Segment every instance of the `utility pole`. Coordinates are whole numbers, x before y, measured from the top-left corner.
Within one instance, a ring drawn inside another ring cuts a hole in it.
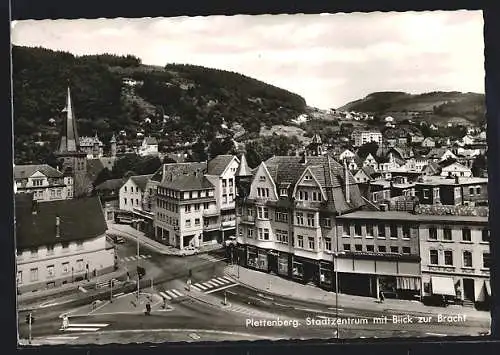
[[[111,279],[110,282],[110,303],[114,302],[113,301],[113,279]]]
[[[33,343],[32,342],[32,314],[30,311],[29,316],[29,323],[28,321],[29,329],[29,344]]]
[[[139,238],[139,234],[137,234],[137,299],[139,302],[140,292],[140,284],[139,267],[140,249]],[[136,220],[136,223],[138,223],[138,220]]]

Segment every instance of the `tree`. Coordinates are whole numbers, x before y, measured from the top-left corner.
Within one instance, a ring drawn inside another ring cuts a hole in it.
[[[482,154],[479,154],[474,160],[472,164],[471,171],[472,169],[473,176],[479,177],[484,175],[487,170],[487,159],[486,155]]]
[[[358,156],[363,158],[367,156],[370,154],[374,157],[376,157],[376,155],[378,148],[379,148],[378,143],[374,142],[364,143],[361,147],[358,148],[357,153]]]
[[[105,168],[100,171],[93,184],[95,186],[97,186],[106,181],[113,178],[112,174],[111,173],[108,168]]]

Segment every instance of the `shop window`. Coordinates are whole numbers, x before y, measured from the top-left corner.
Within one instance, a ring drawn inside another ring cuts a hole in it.
[[[303,273],[303,264],[299,262],[294,261],[293,263],[292,272],[292,276],[298,278],[302,278],[304,274]]]

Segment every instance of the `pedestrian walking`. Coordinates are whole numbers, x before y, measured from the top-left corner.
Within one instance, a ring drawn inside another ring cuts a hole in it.
[[[151,307],[150,303],[147,303],[146,306],[146,310],[145,314],[148,315],[150,315],[151,311]]]
[[[167,299],[164,297],[162,297],[163,301],[163,309],[166,309],[167,305]]]
[[[385,299],[385,296],[383,291],[380,291],[379,298],[380,296],[380,302],[383,303]]]
[[[63,315],[62,320],[62,329],[64,330],[68,328],[69,324],[69,320],[67,315],[65,315],[67,314]]]

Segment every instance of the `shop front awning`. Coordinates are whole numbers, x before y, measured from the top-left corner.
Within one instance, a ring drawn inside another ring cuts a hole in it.
[[[432,276],[431,281],[432,293],[436,295],[455,296],[456,296],[456,293],[453,279],[450,277],[444,277]]]
[[[485,288],[488,295],[489,296],[491,296],[491,285],[489,280],[486,280],[485,283]]]

